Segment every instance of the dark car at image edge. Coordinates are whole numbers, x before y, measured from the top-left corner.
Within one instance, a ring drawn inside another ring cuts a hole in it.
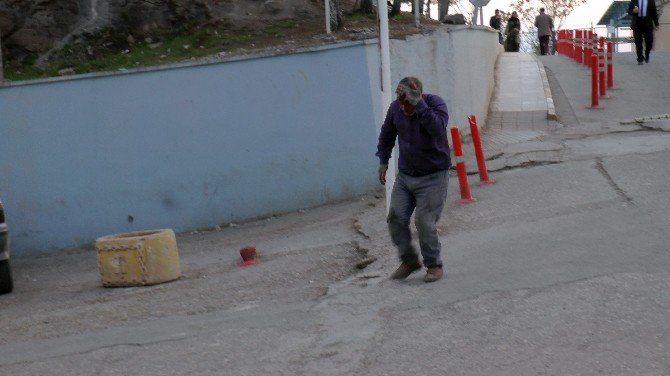
[[[8,228],[5,221],[5,215],[4,208],[0,200],[0,294],[5,294],[11,292],[13,288],[9,260],[9,239]]]

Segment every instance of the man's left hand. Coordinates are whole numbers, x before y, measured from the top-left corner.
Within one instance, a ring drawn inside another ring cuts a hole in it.
[[[405,85],[399,85],[396,91],[398,95],[398,99],[402,102],[404,101],[412,106],[416,106],[416,105],[422,97],[421,92],[413,82],[409,86]]]

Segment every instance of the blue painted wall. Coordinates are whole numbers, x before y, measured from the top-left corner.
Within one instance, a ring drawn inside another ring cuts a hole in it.
[[[375,153],[378,129],[385,113],[380,100],[379,56],[376,39],[332,45],[290,55],[246,58],[224,62],[188,64],[119,74],[99,74],[45,80],[0,86],[0,195],[8,212],[13,255],[27,255],[88,244],[99,236],[122,232],[162,228],[184,231],[304,208],[352,197],[377,188]],[[499,50],[496,32],[480,27],[447,27],[434,33],[392,41],[391,70],[394,83],[409,74],[423,79],[426,90],[443,96],[449,106],[452,124],[465,124],[466,115],[476,114],[481,123],[485,117],[494,83],[493,70]],[[461,55],[462,45],[479,45],[475,62]]]
[[[366,44],[361,42],[297,54],[202,65],[183,66],[138,73],[90,76],[0,87],[0,195],[7,209],[14,254],[26,255],[86,244],[100,236],[112,233],[168,227],[180,231],[213,226],[237,220],[293,210],[347,198],[376,188],[376,137],[375,110],[370,93],[374,93],[366,58]]]

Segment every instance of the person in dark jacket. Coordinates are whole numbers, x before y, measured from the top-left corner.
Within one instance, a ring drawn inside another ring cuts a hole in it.
[[[490,18],[489,25],[492,28],[498,31],[499,43],[503,45],[502,26],[502,18],[501,18],[499,9],[495,9],[495,14]]]
[[[518,52],[520,47],[520,32],[521,24],[516,11],[513,11],[507,23],[506,30],[505,51],[510,52]]]
[[[638,65],[642,65],[644,62],[649,63],[650,57],[650,53],[653,47],[654,29],[658,29],[659,25],[659,20],[655,0],[631,0],[628,7],[628,12],[631,16],[631,28],[633,32],[636,49],[637,59]],[[643,52],[643,39],[644,41],[644,55]]]
[[[380,132],[377,153],[380,163],[378,174],[381,185],[386,184],[386,174],[391,153],[397,139],[399,150],[398,168],[399,172],[394,184],[387,221],[391,238],[398,251],[401,264],[391,276],[392,279],[404,279],[421,268],[419,257],[411,239],[410,219],[414,211],[421,254],[427,272],[424,278],[424,282],[434,282],[443,277],[443,265],[441,257],[441,245],[438,237],[436,225],[441,215],[446,198],[449,177],[448,170],[451,165],[450,152],[447,135],[448,113],[447,106],[443,99],[436,95],[424,94],[421,81],[414,77],[405,77],[399,83],[396,90],[397,99],[391,103]]]
[[[553,34],[554,26],[553,22],[552,17],[545,13],[545,9],[540,7],[540,14],[536,18],[534,24],[537,28],[538,37],[540,45],[540,49],[541,55],[546,55],[550,53],[549,46],[549,41]]]

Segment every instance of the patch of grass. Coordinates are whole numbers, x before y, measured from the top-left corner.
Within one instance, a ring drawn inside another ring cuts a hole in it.
[[[376,14],[369,14],[361,12],[355,12],[347,16],[347,21],[352,23],[365,22],[374,21],[375,23],[377,18]]]
[[[51,69],[47,70],[43,70],[36,67],[30,66],[22,66],[20,67],[9,67],[5,69],[4,73],[7,80],[12,81],[19,81],[50,77],[57,75],[57,70]]]
[[[392,20],[394,20],[398,22],[402,22],[404,23],[409,22],[414,20],[415,18],[414,14],[410,12],[401,12],[392,18]]]
[[[284,32],[294,29],[300,25],[294,20],[282,20],[274,23],[264,30],[265,33],[271,35],[282,36]]]

